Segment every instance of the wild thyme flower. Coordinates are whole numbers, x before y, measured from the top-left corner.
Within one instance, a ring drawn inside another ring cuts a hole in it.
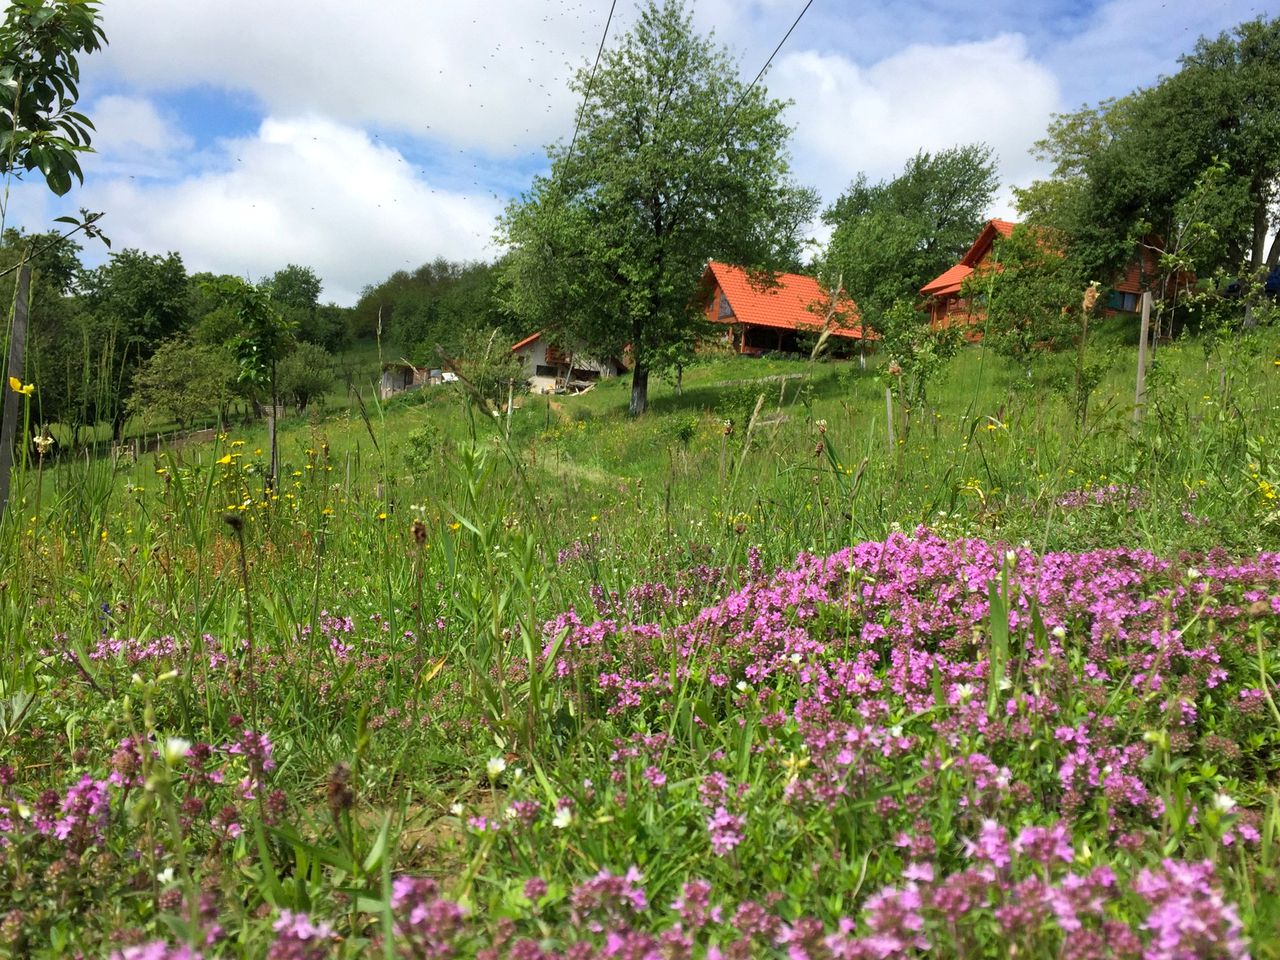
[[[738,846],[744,838],[743,831],[745,824],[745,818],[731,814],[721,805],[716,807],[707,822],[707,826],[712,850],[717,856],[725,856]]]
[[[266,954],[267,960],[323,960],[330,955],[330,945],[334,940],[334,929],[326,922],[313,922],[306,914],[284,909],[273,925],[277,937]]]

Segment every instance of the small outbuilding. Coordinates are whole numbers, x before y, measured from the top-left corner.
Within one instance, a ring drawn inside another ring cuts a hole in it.
[[[418,388],[430,382],[439,382],[440,372],[417,367],[405,360],[383,363],[379,392],[380,399],[385,400],[399,393]]]

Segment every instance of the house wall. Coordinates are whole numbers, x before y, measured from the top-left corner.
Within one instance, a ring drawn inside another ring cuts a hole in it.
[[[520,359],[531,390],[535,393],[546,393],[554,391],[558,381],[562,383],[569,369],[568,364],[572,359],[572,369],[576,378],[595,373],[602,379],[617,376],[620,371],[614,361],[600,361],[578,352],[569,353],[548,344],[540,337],[514,352]]]

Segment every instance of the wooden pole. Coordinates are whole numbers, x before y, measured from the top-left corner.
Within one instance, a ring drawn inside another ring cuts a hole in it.
[[[896,446],[893,418],[894,415],[893,410],[892,391],[890,387],[885,386],[885,398],[887,431],[888,449],[891,456],[894,454]]]
[[[508,395],[506,407],[506,418],[505,431],[506,437],[509,441],[510,433],[511,420],[513,412],[513,394],[514,380],[509,378],[508,381]]]
[[[0,387],[4,390],[3,421],[0,425],[0,518],[2,518],[9,499],[16,435],[18,426],[20,395],[9,387],[7,378],[12,377],[22,380],[24,373],[24,352],[28,319],[30,267],[24,264],[18,274],[6,380]]]
[[[1150,292],[1143,292],[1141,304],[1141,315],[1140,338],[1136,378],[1134,418],[1135,423],[1140,423],[1143,417],[1145,402],[1145,380],[1152,300]]]

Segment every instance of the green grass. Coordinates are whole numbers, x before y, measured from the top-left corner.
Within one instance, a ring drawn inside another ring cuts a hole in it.
[[[923,526],[964,552],[988,542],[1026,546],[977,596],[1006,613],[1035,588],[1017,572],[1042,553],[1124,547],[1177,561],[1141,584],[1155,596],[1186,597],[1184,566],[1255,556],[1278,543],[1280,340],[1268,330],[1209,351],[1195,340],[1159,347],[1145,419],[1133,419],[1134,352],[1119,325],[1099,331],[1095,349],[1111,363],[1081,426],[1041,358],[1031,378],[980,346],[965,348],[888,442],[880,366],[773,359],[707,361],[686,371],[682,390],[652,380],[649,415],[628,421],[626,377],[574,397],[524,397],[510,419],[485,417],[458,387],[432,387],[362,409],[334,393],[320,411],[281,423],[281,483],[267,487],[261,426],[120,465],[101,457],[67,457],[20,477],[0,532],[0,763],[15,767],[12,784],[0,783],[0,816],[116,770],[104,834],[71,851],[31,832],[0,863],[0,920],[0,956],[102,955],[123,941],[202,942],[201,890],[212,897],[225,934],[208,956],[264,956],[283,908],[326,919],[341,935],[324,956],[366,956],[392,924],[391,875],[431,875],[474,912],[459,954],[472,955],[505,918],[560,949],[581,933],[569,891],[600,872],[642,871],[652,908],[636,928],[664,930],[683,882],[704,876],[728,905],[775,895],[786,923],[813,916],[829,933],[880,888],[901,884],[905,862],[890,829],[919,790],[940,873],[962,869],[983,814],[1015,831],[1069,816],[1056,774],[1066,747],[1056,729],[1108,717],[1119,743],[1146,744],[1133,774],[1168,812],[1147,820],[1098,800],[1071,812],[1078,869],[1106,863],[1128,884],[1166,858],[1214,863],[1214,882],[1239,909],[1258,956],[1277,956],[1274,845],[1280,841],[1280,726],[1261,699],[1246,716],[1240,691],[1270,692],[1280,674],[1275,616],[1259,607],[1276,587],[1226,584],[1214,609],[1168,600],[1169,629],[1195,650],[1217,650],[1227,680],[1208,686],[1195,658],[1169,654],[1170,694],[1127,687],[1136,652],[1119,643],[1101,650],[1083,612],[1062,634],[985,613],[926,646],[940,658],[924,688],[956,684],[955,714],[899,697],[865,718],[851,701],[827,705],[829,723],[899,726],[943,763],[925,783],[915,753],[875,761],[850,806],[798,808],[788,791],[824,761],[797,718],[809,690],[800,674],[762,681],[732,651],[750,624],[689,642],[699,609],[784,573],[802,551],[821,555]],[[898,580],[865,570],[822,601],[773,608],[761,623],[804,628],[816,670],[857,655],[886,658],[866,668],[888,684],[889,647],[857,640],[866,626],[893,627],[904,611],[845,601],[839,591]],[[718,802],[746,821],[736,854],[709,851],[705,778],[715,770],[747,792]],[[940,956],[1007,956],[1011,943],[987,912],[962,934],[927,924]],[[120,747],[173,737],[210,745],[223,783],[200,781],[185,764]],[[988,755],[1030,793],[985,806],[960,761]],[[999,726],[1003,682],[982,689],[988,667],[1017,695],[1050,697],[1058,714],[1027,717],[1025,731]],[[603,677],[680,677],[670,692],[638,694],[638,707],[611,711]],[[1261,845],[1219,844],[1232,816],[1208,812],[1217,795],[1233,797]],[[502,816],[513,801],[542,804],[527,830],[485,831],[469,818]],[[270,732],[277,768],[255,767],[244,730]],[[572,610],[588,629],[603,608],[596,646],[566,647]],[[1147,908],[1127,892],[1108,907],[1115,921],[1139,925]],[[356,383],[377,377],[376,348],[350,358]],[[1048,923],[1032,953],[1055,956],[1062,945]],[[1196,710],[1191,741],[1175,720],[1180,702]],[[531,905],[522,884],[535,874],[550,888]],[[754,955],[783,956],[781,945],[758,943]],[[257,785],[252,798],[235,794],[242,778]]]

